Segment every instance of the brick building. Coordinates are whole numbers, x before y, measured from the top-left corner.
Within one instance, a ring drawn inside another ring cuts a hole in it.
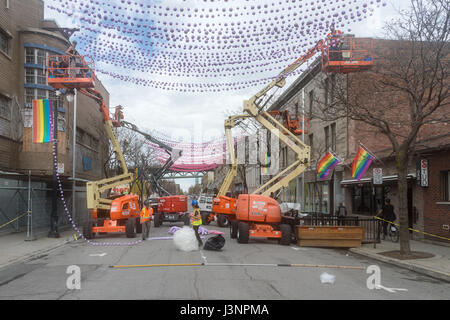
[[[390,198],[394,207],[398,209],[398,191],[395,159],[392,155],[392,146],[386,136],[368,124],[345,117],[332,121],[324,121],[314,116],[318,103],[331,104],[334,98],[334,89],[339,81],[350,92],[352,85],[367,79],[367,73],[331,74],[322,72],[321,59],[318,59],[287,88],[269,110],[288,110],[292,116],[304,115],[311,118],[309,131],[304,134],[304,142],[312,147],[311,164],[309,169],[282,191],[281,201],[302,203],[304,212],[318,212],[326,214],[333,214],[339,202],[343,202],[350,215],[372,216],[380,209],[385,199]],[[450,213],[449,189],[450,155],[450,128],[448,123],[436,122],[423,126],[418,134],[415,151],[408,166],[408,210],[410,227],[450,239],[449,229]],[[369,149],[377,158],[360,181],[351,178],[351,165],[360,143]],[[324,180],[319,180],[316,176],[316,164],[327,151],[333,151],[344,163],[335,168],[334,173]],[[400,105],[408,106],[401,96],[392,97],[380,95],[376,101],[366,101],[372,108],[384,108],[394,97]],[[294,160],[294,154],[285,146],[280,146],[280,164],[281,170]],[[375,50],[392,46],[404,46],[404,43],[379,39],[373,42]],[[374,185],[373,168],[382,168],[382,184]],[[417,173],[418,163],[427,159],[427,165],[422,176]],[[439,110],[436,115],[449,113],[449,108]],[[394,115],[400,119],[408,116],[408,113]],[[414,233],[415,238],[424,238],[423,234]],[[375,64],[382,62],[375,58]],[[428,186],[420,186],[421,181]]]
[[[36,226],[45,224],[46,218],[40,216],[48,214],[47,197],[51,197],[51,178],[53,171],[52,146],[48,144],[32,144],[32,99],[51,99],[57,107],[58,117],[58,162],[65,188],[71,188],[68,178],[72,176],[72,165],[74,102],[62,95],[57,96],[56,91],[48,85],[45,70],[47,56],[64,54],[69,45],[68,34],[53,21],[44,20],[44,2],[40,0],[2,2],[0,9],[0,169],[4,174],[14,173],[18,182],[10,181],[13,176],[3,177],[3,185],[20,185],[21,175],[31,173],[33,182],[42,193],[41,198],[46,207],[42,209],[33,205],[33,210]],[[104,167],[109,155],[109,142],[103,128],[103,119],[96,102],[78,93],[77,101],[76,156],[76,177],[81,180],[97,180],[104,177]],[[0,222],[14,216],[17,211],[22,211],[23,204],[19,202],[15,208],[3,208],[4,215],[0,218]],[[84,183],[80,181],[80,199],[77,212],[80,216],[85,214],[83,197]],[[98,79],[96,79],[96,89],[102,93],[107,105],[109,105],[109,94]],[[8,199],[10,190],[1,190],[3,200]],[[24,222],[21,218],[16,229],[20,228]]]

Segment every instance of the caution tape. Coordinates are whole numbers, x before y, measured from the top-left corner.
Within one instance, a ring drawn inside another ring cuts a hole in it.
[[[29,213],[31,213],[31,211],[29,212],[27,212],[21,215],[6,223],[1,226],[0,225],[0,229],[1,229],[6,226],[17,220],[26,215]]]
[[[421,233],[428,236],[439,238],[445,240],[450,241],[450,238],[447,238],[440,236],[432,234],[422,231],[410,228],[408,228],[408,230],[419,233]],[[400,228],[400,225],[387,220],[381,218],[376,216],[374,216],[375,219],[383,221],[388,223],[391,224],[395,225],[396,227]]]

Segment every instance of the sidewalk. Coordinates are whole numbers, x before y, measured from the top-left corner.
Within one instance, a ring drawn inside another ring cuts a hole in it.
[[[422,259],[401,260],[385,256],[380,254],[381,253],[390,251],[399,250],[400,246],[399,243],[394,243],[388,240],[387,240],[377,244],[375,249],[372,244],[365,244],[359,248],[351,248],[350,251],[354,253],[362,255],[401,267],[423,274],[446,281],[450,282],[450,247],[448,246],[438,245],[414,240],[410,240],[411,251],[416,251],[434,254],[434,257]]]
[[[60,238],[49,238],[45,237],[39,238],[33,241],[25,241],[26,237],[26,232],[9,234],[0,236],[0,269],[11,264],[23,261],[45,254],[45,253],[62,246],[69,242],[74,241],[74,231],[72,230],[60,232]]]

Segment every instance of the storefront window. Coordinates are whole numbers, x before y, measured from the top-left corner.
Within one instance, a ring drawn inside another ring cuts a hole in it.
[[[329,187],[328,182],[318,182],[314,183],[309,183],[305,184],[305,212],[310,212],[328,214],[330,206],[329,201],[330,198],[329,193]]]
[[[357,214],[361,214],[368,215],[372,214],[373,209],[373,199],[372,195],[373,191],[371,185],[365,185],[361,186],[353,186],[353,213]]]

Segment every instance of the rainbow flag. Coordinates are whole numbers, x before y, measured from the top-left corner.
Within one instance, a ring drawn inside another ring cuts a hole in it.
[[[317,176],[319,179],[323,179],[327,177],[331,172],[334,167],[338,165],[341,161],[339,159],[329,152],[327,152],[327,153],[319,162],[317,166]]]
[[[33,143],[47,143],[51,142],[53,133],[52,126],[52,121],[53,109],[52,102],[47,99],[42,99],[40,100],[33,100]]]
[[[352,166],[351,174],[353,178],[360,180],[370,166],[373,160],[374,160],[374,156],[373,156],[363,148],[360,146],[358,151],[353,161]]]

